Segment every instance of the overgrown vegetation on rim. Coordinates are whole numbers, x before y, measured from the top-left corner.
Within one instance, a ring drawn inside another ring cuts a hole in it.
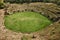
[[[44,2],[55,3],[60,5],[60,0],[4,0],[5,2],[16,3],[25,3],[36,2]]]
[[[42,29],[52,23],[50,22],[52,21],[50,21],[45,17],[37,13],[33,12],[20,12],[22,13],[18,13],[10,15],[5,16],[5,24],[6,28],[10,29],[11,30],[19,32],[28,33],[34,32]]]

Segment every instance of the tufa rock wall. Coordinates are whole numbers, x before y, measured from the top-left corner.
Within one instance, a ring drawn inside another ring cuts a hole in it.
[[[4,24],[4,12],[1,8],[0,13],[0,26],[3,26]]]

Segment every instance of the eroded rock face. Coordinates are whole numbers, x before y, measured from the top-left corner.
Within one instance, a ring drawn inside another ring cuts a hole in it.
[[[60,11],[60,7],[59,9],[58,5],[51,3],[32,3],[28,4],[24,3],[25,4],[7,4],[5,10],[7,14],[12,14],[16,12],[20,12],[31,11],[40,13],[45,16],[51,20],[56,21],[56,18],[60,17],[60,13],[59,15]]]
[[[0,10],[0,26],[4,25],[4,11],[3,10],[4,9]]]

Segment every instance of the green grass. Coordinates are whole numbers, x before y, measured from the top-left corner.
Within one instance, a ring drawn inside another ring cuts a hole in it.
[[[5,18],[5,23],[4,23],[6,27],[7,28],[14,31],[18,32],[29,33],[34,32],[40,30],[44,28],[50,24],[51,24],[51,21],[47,19],[47,18],[43,16],[38,13],[32,12],[19,12],[21,13],[16,13],[11,15],[5,16],[4,20]]]

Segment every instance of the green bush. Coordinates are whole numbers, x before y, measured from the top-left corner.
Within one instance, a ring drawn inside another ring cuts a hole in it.
[[[44,2],[48,2],[53,3],[60,4],[60,0],[44,0]]]

